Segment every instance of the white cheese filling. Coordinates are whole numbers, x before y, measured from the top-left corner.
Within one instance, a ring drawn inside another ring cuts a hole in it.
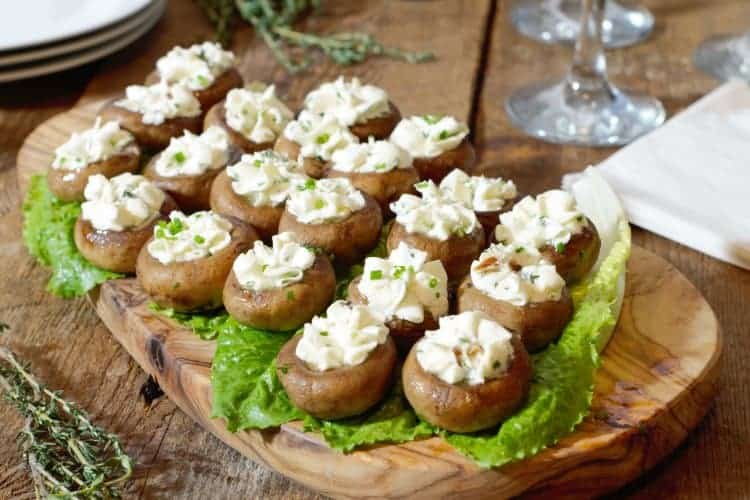
[[[293,113],[276,97],[274,85],[267,86],[257,81],[244,88],[230,90],[225,101],[225,119],[229,127],[241,134],[246,138],[256,144],[266,143],[275,141],[293,117]]]
[[[168,146],[159,156],[155,164],[155,170],[157,174],[163,177],[190,176],[197,176],[205,174],[208,170],[214,170],[224,167],[228,160],[228,136],[225,130],[219,127],[211,126],[200,135],[196,135],[186,130],[181,137],[172,138]]]
[[[213,255],[230,245],[232,225],[227,219],[211,211],[199,211],[188,216],[178,211],[173,211],[170,215],[170,222],[162,221],[154,227],[154,236],[147,246],[148,253],[161,263],[166,265],[177,262],[192,261]]]
[[[230,177],[232,190],[238,195],[246,198],[249,204],[255,207],[266,206],[278,206],[284,203],[289,197],[291,192],[299,185],[303,185],[307,178],[294,160],[289,160],[286,156],[271,150],[266,150],[261,152],[243,155],[239,162],[227,168],[227,173]]]
[[[357,77],[347,82],[343,77],[339,77],[336,81],[324,83],[306,96],[304,104],[305,109],[317,114],[326,113],[334,116],[343,124],[348,127],[358,123],[364,123],[371,119],[388,115],[390,112],[388,95],[384,89],[371,85],[363,85]]]
[[[170,84],[181,84],[192,90],[203,90],[209,87],[215,82],[216,78],[225,72],[233,66],[235,59],[233,52],[223,50],[218,43],[206,42],[199,44],[195,44],[187,48],[176,46],[158,60],[156,64],[157,70],[161,79],[166,81]]]
[[[169,85],[164,81],[148,86],[138,85],[131,85],[126,88],[126,97],[115,102],[116,106],[142,115],[141,120],[144,124],[153,125],[159,125],[170,119],[181,117],[194,117],[201,114],[201,107],[199,102],[188,88],[181,85]]]
[[[442,180],[439,187],[444,196],[459,202],[476,212],[489,212],[501,210],[507,202],[514,199],[517,195],[517,190],[513,181],[506,181],[501,178],[490,178],[482,176],[470,176],[460,169],[455,169]]]
[[[145,177],[128,173],[124,173],[109,179],[99,174],[89,177],[84,193],[85,200],[81,206],[81,217],[90,222],[94,229],[104,231],[123,231],[137,227],[152,220],[158,213],[165,199],[164,193]]]
[[[368,257],[365,261],[363,274],[357,289],[367,300],[369,306],[385,317],[386,321],[395,318],[417,323],[423,323],[427,310],[435,319],[448,313],[447,275],[441,261],[426,261],[427,253],[410,247],[403,242],[386,258]]]
[[[366,361],[371,352],[387,341],[388,329],[384,324],[382,319],[366,306],[355,305],[339,300],[329,306],[325,316],[316,316],[308,323],[304,325],[303,334],[296,347],[296,356],[314,370],[323,371],[344,367],[356,366]]]
[[[55,150],[55,156],[51,167],[55,169],[74,171],[79,170],[93,163],[105,160],[120,153],[134,141],[134,137],[127,131],[120,128],[118,121],[110,121],[103,124],[98,116],[93,127],[82,132],[74,132],[67,141]]]
[[[358,139],[334,116],[329,114],[317,114],[303,109],[296,120],[289,122],[283,132],[285,137],[300,146],[300,153],[297,161],[302,164],[305,158],[315,158],[325,161],[330,161],[335,151],[343,149],[352,144],[358,143]]]
[[[429,238],[441,241],[445,241],[453,236],[463,237],[472,233],[479,223],[474,211],[457,202],[438,195],[428,194],[427,196],[419,197],[409,194],[404,194],[397,201],[390,203],[390,208],[396,216],[396,221],[404,227],[411,234],[421,234]],[[431,193],[438,192],[431,181],[423,181],[416,185],[418,189]]]
[[[442,317],[439,321],[439,329],[425,332],[425,337],[415,345],[417,360],[423,370],[436,376],[445,382],[451,384],[465,383],[469,385],[476,385],[504,375],[511,365],[514,355],[511,333],[481,312],[469,311],[457,315]]]
[[[241,287],[251,291],[259,291],[282,288],[302,280],[306,270],[313,266],[316,258],[314,252],[295,241],[293,233],[285,232],[272,237],[272,247],[267,246],[260,240],[256,241],[253,248],[238,256],[233,265],[233,271]]]
[[[494,299],[508,302],[516,306],[524,306],[530,303],[560,300],[566,283],[557,272],[554,265],[544,260],[536,248],[519,244],[506,245],[494,244],[487,249],[472,263],[470,272],[472,284],[479,290]]]
[[[309,179],[296,185],[290,192],[286,207],[288,211],[304,224],[322,224],[342,220],[365,206],[365,199],[361,192],[355,188],[347,178],[327,178],[318,180]]]
[[[467,125],[449,116],[424,115],[406,118],[401,120],[391,134],[390,140],[407,151],[415,158],[433,158],[447,151],[455,149],[469,133]]]
[[[520,245],[531,246],[538,249],[548,245],[553,247],[561,254],[572,236],[582,231],[587,224],[586,218],[578,209],[574,198],[567,192],[560,190],[550,190],[535,197],[527,196],[517,203],[512,210],[500,215],[500,223],[495,230],[496,241],[506,244],[516,243]]]
[[[367,143],[352,144],[342,149],[335,151],[332,156],[332,169],[342,172],[361,173],[383,173],[412,166],[412,160],[410,154],[389,141],[381,140],[377,141],[370,137]]]

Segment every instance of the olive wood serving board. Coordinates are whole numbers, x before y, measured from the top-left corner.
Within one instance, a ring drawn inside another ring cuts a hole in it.
[[[722,346],[721,332],[713,311],[697,289],[666,260],[635,246],[629,263],[625,298],[619,323],[603,355],[603,363],[596,376],[596,389],[590,414],[573,433],[530,459],[495,469],[481,469],[437,437],[398,445],[377,446],[345,455],[330,449],[319,436],[302,432],[300,423],[290,423],[276,430],[229,433],[223,420],[210,418],[211,402],[210,368],[216,342],[203,341],[189,331],[148,309],[148,300],[134,279],[107,281],[91,298],[99,315],[115,337],[144,370],[155,377],[167,395],[194,420],[242,454],[316,490],[335,497],[412,498],[460,498],[525,496],[530,497],[591,497],[617,489],[645,472],[676,448],[706,413],[716,392]],[[46,170],[54,149],[73,131],[89,127],[100,102],[90,102],[50,119],[31,134],[18,155],[19,184],[24,192],[32,174]]]

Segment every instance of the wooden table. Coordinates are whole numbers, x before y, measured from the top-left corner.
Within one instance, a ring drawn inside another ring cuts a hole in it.
[[[173,0],[157,29],[134,46],[104,62],[53,76],[0,87],[0,319],[14,328],[1,340],[29,362],[39,377],[87,410],[97,423],[118,434],[139,465],[126,496],[152,498],[319,498],[315,494],[244,458],[197,426],[164,397],[147,407],[139,393],[147,377],[107,331],[84,299],[63,302],[43,290],[48,274],[28,257],[21,240],[20,198],[16,182],[15,155],[25,136],[42,121],[82,100],[100,99],[145,73],[158,55],[174,44],[204,39],[210,31],[190,0]],[[304,22],[303,28],[317,31],[363,28],[390,43],[413,49],[432,48],[440,58],[436,62],[416,67],[380,59],[342,70],[317,58],[310,72],[294,78],[284,73],[248,29],[240,33],[236,42],[249,48],[239,56],[245,77],[274,82],[294,106],[318,82],[343,74],[356,75],[386,88],[405,113],[450,113],[469,121],[480,156],[480,169],[512,178],[528,193],[559,185],[560,175],[597,162],[614,151],[547,145],[521,135],[511,127],[501,105],[507,94],[522,84],[563,74],[570,57],[568,48],[539,45],[518,35],[509,24],[510,1],[471,0],[403,1],[328,2],[322,13]],[[750,298],[750,274],[637,228],[634,242],[668,259],[696,284],[714,308],[726,337],[722,387],[714,408],[685,444],[660,466],[617,495],[623,498],[737,498],[746,496],[750,482],[750,340],[748,302]],[[710,34],[750,29],[750,4],[744,0],[644,0],[658,18],[655,33],[647,43],[609,53],[610,75],[617,84],[658,95],[672,116],[718,84],[694,70],[690,58],[695,45]],[[14,441],[22,421],[10,406],[1,404],[0,415],[0,498],[29,498],[34,496]]]

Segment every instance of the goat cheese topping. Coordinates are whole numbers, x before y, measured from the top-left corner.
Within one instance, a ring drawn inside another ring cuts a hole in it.
[[[403,226],[410,233],[417,233],[439,241],[447,241],[451,236],[463,237],[473,232],[479,223],[475,213],[462,204],[438,195],[434,196],[430,194],[420,197],[409,194],[404,194],[396,201],[390,204],[390,208],[396,216],[396,221]],[[437,192],[434,184],[430,181],[422,181],[416,185],[418,189],[428,193]]]
[[[355,366],[365,362],[371,352],[388,339],[388,329],[379,316],[366,306],[356,305],[340,300],[328,306],[325,317],[317,316],[304,326],[302,338],[298,342],[295,353],[298,358],[307,363],[313,370],[322,371],[349,366]]]
[[[82,132],[74,132],[67,141],[55,150],[55,157],[52,163],[52,168],[56,169],[74,171],[84,168],[90,164],[105,160],[120,153],[134,141],[134,137],[127,131],[120,128],[118,121],[112,121],[102,124],[101,118],[97,118],[93,127]]]
[[[386,258],[368,257],[365,261],[363,274],[357,289],[367,300],[369,306],[385,316],[386,321],[395,318],[417,323],[423,323],[426,309],[435,319],[448,313],[447,274],[441,262],[436,260],[427,262],[427,253],[410,247],[403,242]]]
[[[433,158],[447,151],[455,149],[469,133],[467,125],[450,116],[424,115],[406,118],[401,120],[391,134],[390,140],[407,151],[415,158]]]
[[[236,58],[232,52],[223,50],[218,43],[205,42],[200,44],[195,44],[187,48],[176,46],[157,61],[156,65],[160,78],[170,84],[181,84],[192,90],[202,90],[208,88],[215,82],[216,78],[232,67]]]
[[[304,104],[305,109],[317,114],[323,113],[332,115],[347,127],[359,123],[364,123],[371,119],[390,114],[389,99],[388,94],[381,88],[371,85],[363,85],[357,77],[347,81],[343,77],[339,77],[336,81],[324,83],[306,96]]]
[[[152,220],[158,213],[165,199],[165,194],[151,182],[143,176],[124,173],[109,179],[99,174],[89,177],[84,193],[85,200],[81,206],[81,215],[83,219],[89,221],[94,229],[102,231],[123,231],[137,227]]]
[[[489,212],[501,210],[506,203],[517,196],[517,190],[513,181],[506,181],[500,178],[490,178],[482,176],[470,176],[460,169],[455,169],[442,180],[439,186],[440,191],[447,197],[463,204],[476,212]]]
[[[335,151],[332,156],[332,169],[342,172],[363,173],[384,173],[399,168],[408,168],[413,164],[410,154],[389,141],[381,140],[377,141],[370,137],[367,143],[352,144],[342,149]]]
[[[451,384],[465,383],[469,385],[476,385],[501,376],[506,373],[512,362],[514,355],[511,333],[483,313],[475,311],[469,311],[457,315],[440,317],[438,330],[426,331],[424,338],[416,344],[416,358],[422,369],[436,376],[445,382]]]
[[[291,191],[297,186],[304,183],[307,178],[299,168],[294,160],[289,160],[286,156],[270,150],[243,155],[239,162],[227,168],[227,173],[230,177],[232,190],[237,194],[247,199],[250,204],[255,207],[266,206],[279,206],[288,199]]]
[[[293,117],[293,113],[276,97],[274,85],[267,86],[257,81],[244,88],[230,90],[225,100],[225,119],[229,127],[243,135],[247,139],[257,144],[274,142]]]
[[[355,188],[347,178],[326,178],[321,180],[308,179],[302,183],[298,183],[290,192],[286,207],[288,211],[304,224],[321,224],[340,220],[361,209],[365,206],[365,199],[361,192]]]
[[[335,152],[359,141],[335,116],[328,114],[317,114],[303,109],[296,120],[289,122],[283,133],[286,138],[300,145],[300,153],[297,161],[302,164],[305,158],[317,158],[324,161],[329,161]]]
[[[282,288],[302,280],[305,271],[312,266],[316,258],[314,252],[295,241],[293,233],[285,232],[272,237],[272,247],[267,246],[260,240],[256,241],[253,248],[237,257],[233,265],[233,271],[242,288],[253,291],[259,291]]]
[[[147,246],[148,253],[161,263],[166,265],[170,263],[192,261],[213,255],[230,245],[232,225],[227,219],[211,211],[200,211],[187,216],[178,210],[170,213],[170,222],[162,221],[154,227],[154,236]]]
[[[180,85],[168,85],[164,80],[150,86],[136,85],[131,85],[126,88],[126,97],[115,102],[116,106],[142,115],[141,120],[144,124],[159,125],[170,119],[181,117],[194,117],[201,114],[201,107],[199,102],[187,87]]]
[[[210,170],[222,168],[228,162],[228,136],[223,128],[211,126],[198,136],[185,129],[183,136],[170,139],[169,145],[159,156],[155,164],[155,170],[157,174],[163,177],[190,176],[199,176]]]

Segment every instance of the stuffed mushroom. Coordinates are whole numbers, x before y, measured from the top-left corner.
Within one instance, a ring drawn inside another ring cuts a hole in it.
[[[336,280],[334,270],[327,256],[300,245],[291,233],[282,233],[273,237],[272,247],[268,247],[260,241],[256,241],[253,248],[237,257],[225,285],[223,292],[224,305],[230,315],[241,323],[260,329],[276,331],[287,331],[296,329],[324,310],[332,302],[336,288]]]
[[[55,157],[46,176],[50,191],[61,201],[83,201],[85,188],[90,178],[95,175],[102,175],[108,178],[127,172],[134,172],[138,170],[141,156],[141,151],[132,134],[120,128],[118,123],[113,121],[104,123],[98,117],[93,127],[80,133],[73,133],[69,139],[55,150]]]
[[[468,312],[453,316],[442,317],[438,330],[426,332],[425,337],[414,345],[404,364],[402,378],[405,395],[418,415],[434,425],[452,432],[466,433],[487,429],[495,426],[513,414],[523,403],[529,393],[532,371],[529,356],[517,336],[479,312]]]
[[[278,231],[279,223],[291,191],[303,186],[307,178],[295,162],[282,155],[271,150],[243,155],[239,162],[230,166],[219,174],[213,183],[210,200],[212,211],[230,215],[249,223],[256,229],[263,240],[269,242]]]
[[[165,55],[157,60],[155,71],[146,78],[146,85],[153,84],[163,80],[170,85],[178,84],[187,87],[200,103],[202,109],[207,110],[212,106],[223,99],[231,89],[241,87],[243,83],[242,77],[234,66],[235,58],[234,53],[222,49],[218,43],[212,42],[205,42],[185,48],[178,46],[173,48]]]
[[[172,199],[160,190],[143,176],[125,173],[108,179],[102,175],[94,175],[90,177],[84,192],[85,200],[81,206],[81,213],[76,221],[74,229],[74,240],[77,248],[86,259],[97,267],[119,273],[134,273],[139,252],[151,235],[156,224],[166,219],[168,214],[177,207]]]
[[[580,280],[587,275],[597,261],[601,243],[596,228],[586,216],[577,208],[575,200],[569,193],[559,190],[550,190],[535,197],[527,196],[516,204],[512,210],[500,215],[500,223],[495,230],[495,240],[506,245],[513,243],[538,249],[545,259],[555,265],[559,274],[570,284]]]
[[[391,205],[391,209],[396,215],[395,221],[392,225],[387,240],[387,248],[390,253],[402,243],[427,253],[428,260],[438,260],[442,262],[451,283],[457,283],[466,275],[472,262],[481,252],[484,247],[485,235],[482,227],[473,211],[459,203],[440,196],[434,197],[430,194],[435,190],[428,190],[423,187],[432,181],[424,181],[418,185],[425,193],[421,198],[410,194],[404,195]]]
[[[385,317],[386,325],[400,352],[407,353],[413,344],[423,335],[425,330],[437,329],[439,317],[447,314],[449,306],[447,285],[448,281],[447,275],[440,261],[427,261],[427,253],[409,247],[402,242],[387,258],[368,257],[365,261],[362,275],[351,282],[348,288],[348,299],[355,303],[366,305]]]
[[[99,114],[104,121],[117,121],[125,129],[134,135],[140,146],[152,150],[159,150],[167,147],[171,138],[181,136],[186,129],[196,134],[201,131],[203,114],[200,103],[189,89],[181,85],[168,85],[164,80],[150,86],[134,85],[128,86],[124,97],[109,102],[101,110]]]
[[[414,191],[412,186],[419,180],[417,170],[413,167],[411,158],[407,152],[387,141],[375,141],[372,137],[368,142],[350,145],[343,149],[335,151],[332,157],[331,167],[327,172],[326,177],[347,177],[357,189],[371,196],[378,202],[384,215],[390,215],[390,203],[396,200],[403,194]]]
[[[359,260],[377,244],[382,226],[382,216],[379,206],[372,197],[355,189],[346,178],[316,180],[310,179],[292,189],[279,223],[279,232],[292,231],[301,243],[324,250],[335,258],[335,263],[352,264]]]
[[[267,86],[257,81],[244,88],[234,89],[229,92],[224,100],[216,104],[208,111],[204,123],[205,127],[216,126],[224,128],[228,134],[230,142],[237,148],[246,153],[260,151],[273,148],[275,142],[294,115],[275,95],[275,89],[273,85]]]
[[[251,226],[235,218],[219,215],[209,211],[197,212],[188,216],[176,211],[171,213],[169,222],[160,222],[154,228],[153,235],[140,251],[136,266],[137,279],[146,293],[160,306],[183,312],[214,309],[222,305],[222,296],[224,285],[237,256],[248,249],[258,237]]]
[[[519,335],[528,351],[538,351],[559,337],[573,315],[573,304],[564,280],[558,273],[554,265],[550,263],[534,248],[518,244],[507,246],[496,243],[486,250],[472,265],[470,274],[463,281],[457,292],[457,305],[459,313],[474,310],[483,312],[498,323]]]
[[[372,137],[376,139],[386,139],[393,130],[401,118],[400,110],[390,101],[386,91],[376,86],[367,84],[363,85],[357,77],[347,81],[343,77],[339,77],[336,81],[324,83],[306,95],[303,108],[315,114],[329,114],[334,116],[352,132],[361,141],[365,141]]]
[[[325,317],[317,316],[304,326],[303,333],[294,337],[283,346],[276,359],[276,372],[281,383],[295,406],[318,418],[333,420],[361,414],[381,401],[392,385],[397,358],[396,348],[382,320],[366,307],[337,300],[328,308]]]
[[[410,153],[414,159],[414,165],[423,180],[431,180],[438,183],[454,169],[470,171],[476,160],[476,153],[468,138],[469,129],[466,125],[449,116],[425,115],[414,116],[401,120],[390,136],[391,141]]]
[[[297,119],[292,121],[286,126],[274,145],[274,149],[292,159],[296,159],[307,175],[316,179],[324,176],[330,165],[333,153],[359,141],[333,114],[319,114],[304,110],[299,115]]]
[[[171,139],[168,147],[152,158],[145,168],[143,174],[175,199],[181,210],[188,213],[209,209],[210,192],[214,180],[227,164],[237,158],[238,152],[230,146],[227,135],[224,130],[218,127],[210,127],[199,136],[187,131],[180,137]]]

